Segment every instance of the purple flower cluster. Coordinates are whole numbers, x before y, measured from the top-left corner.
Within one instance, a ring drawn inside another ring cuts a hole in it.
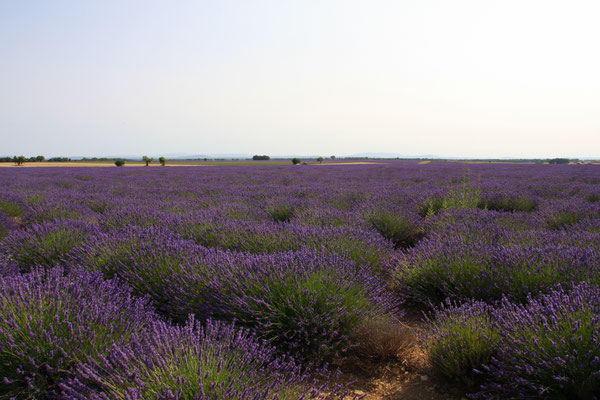
[[[215,318],[230,320],[235,319],[245,326],[250,327],[279,347],[305,357],[326,359],[346,350],[349,333],[363,322],[396,309],[398,303],[386,289],[382,278],[372,275],[368,266],[358,265],[341,256],[303,251],[260,255],[233,252],[203,247],[159,229],[132,227],[116,232],[92,236],[70,254],[73,263],[80,264],[102,271],[106,276],[120,276],[141,295],[149,295],[160,312],[174,320],[184,321],[190,313],[200,319]]]
[[[8,254],[17,268],[24,272],[28,271],[38,266],[48,268],[62,264],[64,258],[72,249],[80,244],[87,235],[98,233],[98,229],[94,226],[84,222],[73,220],[54,220],[56,221],[32,225],[26,230],[19,230],[12,233],[0,244],[0,248],[4,254]]]
[[[580,282],[584,281],[600,284],[600,254],[597,247],[600,234],[587,234],[581,236],[590,241],[589,246],[558,242],[529,244],[524,241],[520,243],[487,243],[480,241],[465,241],[459,236],[450,236],[441,240],[431,240],[424,242],[404,257],[398,268],[396,287],[407,298],[413,302],[424,304],[437,304],[448,298],[461,301],[475,299],[493,303],[498,302],[503,296],[515,301],[525,301],[529,294],[546,292],[561,283]],[[556,239],[561,236],[553,235]]]
[[[155,315],[145,300],[132,297],[129,289],[115,281],[104,281],[101,274],[76,269],[64,276],[61,267],[47,271],[39,270],[23,275],[0,277],[0,384],[0,394],[6,394],[10,398],[50,398],[59,394],[58,384],[68,374],[77,363],[88,357],[100,357],[110,344],[126,341],[129,336],[142,330],[154,321]]]
[[[480,390],[472,396],[480,398],[551,398],[588,399],[597,397],[600,393],[600,288],[583,283],[568,289],[559,288],[537,298],[530,297],[525,304],[515,304],[506,299],[496,308],[482,302],[468,302],[460,306],[450,305],[439,309],[429,318],[432,328],[425,338],[430,361],[438,372],[452,379],[460,379],[471,385],[480,383]]]
[[[550,398],[591,399],[600,395],[600,288],[583,283],[570,290],[559,289],[537,299],[531,298],[526,305],[516,305],[506,302],[495,314],[495,323],[499,338],[496,353],[487,364],[481,368],[489,378],[489,382],[482,386],[481,396],[488,398],[504,397],[509,398]]]
[[[251,332],[221,322],[207,321],[204,326],[191,318],[184,326],[172,326],[165,322],[155,322],[150,328],[132,337],[124,344],[112,346],[102,358],[89,358],[83,363],[78,364],[70,377],[62,382],[60,387],[65,398],[83,400],[127,399],[132,400],[161,399],[233,399],[275,399],[324,398],[325,386],[317,384],[311,389],[305,389],[311,380],[304,370],[291,359],[282,358],[274,348],[255,338]]]
[[[105,281],[99,273],[76,268],[65,275],[62,268],[39,270],[26,274],[0,278],[0,395],[10,398],[111,399],[233,399],[318,398],[327,388],[316,383],[311,387],[308,373],[292,360],[280,356],[276,349],[257,339],[251,332],[223,323],[208,321],[204,326],[192,319],[182,326],[174,326],[160,319],[149,306],[147,301],[130,295],[131,289],[115,280]]]

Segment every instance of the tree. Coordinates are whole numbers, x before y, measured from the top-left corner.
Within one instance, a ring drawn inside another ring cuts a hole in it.
[[[319,163],[322,163],[324,159],[322,158],[324,157],[318,157],[317,160]]]
[[[120,159],[118,159],[114,162],[117,167],[125,166],[123,165],[125,164],[124,160]]]
[[[149,166],[149,165],[153,160],[153,158],[151,157],[143,156],[142,158],[145,163],[145,166]]]
[[[300,164],[301,162],[302,161],[298,158],[294,158],[291,160],[294,165]]]
[[[332,159],[332,160],[336,158],[335,155],[333,155],[329,157]]]
[[[13,157],[13,161],[17,166],[21,166],[26,160],[26,158],[22,155],[20,156],[15,156]]]
[[[270,160],[270,157],[267,155],[254,155],[252,159],[255,160]]]
[[[160,162],[161,166],[165,166],[166,164],[166,158],[164,157],[159,157],[159,164]]]
[[[45,159],[46,158],[42,155],[38,155],[36,158],[36,161],[39,162],[43,162]]]

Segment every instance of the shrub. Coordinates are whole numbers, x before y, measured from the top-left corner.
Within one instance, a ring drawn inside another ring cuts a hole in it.
[[[0,214],[4,214],[8,217],[17,218],[22,217],[26,210],[26,206],[22,200],[18,198],[10,196],[2,196],[0,199]]]
[[[276,204],[278,205],[273,205],[268,208],[267,212],[270,218],[276,222],[288,222],[292,217],[294,213],[293,208],[286,204]]]
[[[505,212],[516,211],[530,212],[537,209],[538,205],[537,201],[535,199],[522,196],[507,196],[499,195],[480,200],[478,208],[497,211],[507,211]]]
[[[434,197],[427,200],[418,207],[418,213],[423,217],[427,217],[435,214],[441,211],[449,209],[469,209],[476,208],[481,201],[480,198],[480,188],[472,185],[469,180],[469,176],[467,175],[460,180],[461,184],[459,190],[451,189],[444,197]]]
[[[384,237],[392,242],[396,248],[405,248],[414,246],[425,234],[423,226],[419,226],[414,222],[409,220],[405,217],[381,211],[377,211],[368,216],[368,222]]]
[[[571,225],[573,225],[583,220],[584,216],[574,211],[563,210],[551,214],[548,218],[548,226],[552,229],[564,229]]]
[[[125,165],[125,161],[121,159],[119,159],[114,162],[114,164],[118,167],[120,167]]]
[[[0,378],[0,398],[27,398],[31,399],[54,398],[59,394],[61,381],[73,373],[73,367],[87,359],[98,359],[103,357],[111,343],[121,343],[150,324],[154,315],[148,307],[145,300],[135,299],[130,296],[129,290],[115,281],[103,281],[100,274],[78,270],[64,276],[61,267],[47,271],[37,271],[27,274],[0,278]]]
[[[493,319],[493,308],[482,302],[469,302],[460,306],[447,302],[445,306],[438,308],[428,316],[428,331],[423,338],[429,361],[436,372],[451,380],[459,380],[468,385],[473,385],[482,378],[475,371],[489,362],[496,351],[499,335]]]
[[[497,317],[497,323],[499,335],[498,350],[496,355],[484,370],[490,379],[479,396],[489,398],[593,399],[600,394],[599,358],[600,354],[600,291],[597,287],[583,283],[570,290],[559,289],[537,299],[531,298],[526,306],[517,306],[506,302]]]
[[[515,302],[525,302],[529,293],[544,293],[561,283],[586,281],[600,283],[598,252],[592,248],[575,247],[558,244],[548,244],[540,247],[522,244],[510,245],[474,243],[463,243],[460,238],[440,240],[431,240],[421,243],[402,258],[396,270],[394,286],[404,298],[415,304],[427,306],[441,303],[447,298],[463,301],[475,299],[490,303],[497,303],[504,296]]]
[[[160,162],[161,166],[165,166],[166,165],[166,161],[167,161],[165,157],[159,157],[159,164]]]
[[[346,226],[336,227],[318,227],[297,225],[294,221],[284,224],[266,223],[262,224],[243,221],[214,220],[210,221],[205,220],[201,222],[194,218],[185,217],[173,224],[173,229],[185,238],[193,240],[198,244],[208,247],[217,247],[223,249],[260,254],[305,250],[318,251],[322,250],[328,253],[342,255],[361,265],[369,265],[374,272],[389,273],[387,269],[395,254],[392,244],[375,232],[371,232]]]
[[[302,161],[298,158],[294,158],[291,160],[294,165],[300,164],[301,162]]]
[[[350,349],[350,354],[361,359],[371,359],[377,361],[386,361],[400,359],[404,359],[405,354],[409,348],[413,345],[414,340],[414,336],[411,329],[407,326],[396,322],[387,320],[382,318],[366,322],[361,325],[351,333],[350,341],[356,345]]]
[[[254,255],[209,249],[162,234],[156,229],[131,229],[127,231],[92,237],[83,245],[75,250],[71,256],[77,262],[100,270],[108,276],[117,275],[131,285],[139,295],[149,295],[161,313],[178,321],[185,320],[189,314],[195,314],[198,319],[216,318],[223,320],[233,320],[256,331],[259,335],[278,347],[295,355],[321,362],[347,350],[350,346],[349,334],[363,323],[397,307],[397,302],[386,290],[383,280],[371,276],[368,266],[360,267],[341,257],[304,251],[295,253],[287,252],[270,255]]]
[[[15,226],[12,220],[6,216],[4,214],[0,213],[0,240],[9,233],[9,232],[15,228]]]
[[[420,216],[424,218],[435,214],[444,209],[443,198],[438,197],[434,197],[427,200],[420,204],[417,211]]]
[[[20,271],[28,271],[37,266],[48,268],[58,265],[69,252],[83,241],[86,236],[97,231],[94,227],[78,221],[64,220],[55,221],[31,226],[28,230],[16,231],[5,239],[1,247],[2,252],[10,257]]]
[[[585,199],[590,202],[593,203],[600,202],[600,193],[589,193],[585,195]]]
[[[255,327],[262,335],[279,348],[305,359],[311,359],[320,362],[342,355],[349,347],[349,334],[372,316],[383,311],[376,308],[365,291],[365,285],[354,281],[355,277],[343,277],[341,271],[329,270],[271,271],[263,277],[242,283],[246,286],[235,301],[239,307],[234,309],[233,316],[246,325]]]
[[[292,361],[279,356],[274,348],[258,340],[247,330],[237,329],[231,324],[209,321],[204,326],[191,319],[183,326],[172,326],[163,322],[156,322],[151,329],[133,337],[128,343],[113,347],[106,358],[99,360],[90,359],[86,364],[77,368],[77,377],[62,385],[71,396],[81,399],[125,398],[134,400],[151,399],[213,399],[217,400],[234,399],[263,399],[268,400],[283,399],[318,398],[314,394],[315,388],[300,390],[299,383],[310,383],[300,367]]]

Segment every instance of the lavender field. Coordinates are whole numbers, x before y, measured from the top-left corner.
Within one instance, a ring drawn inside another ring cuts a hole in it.
[[[0,176],[0,399],[291,399],[360,398],[336,372],[345,359],[354,357],[390,359],[400,364],[408,347],[419,346],[436,378],[472,398],[513,398],[592,399],[600,396],[600,165],[473,164],[394,161],[371,165],[82,168],[2,168]],[[406,333],[408,315],[424,315],[418,332]]]

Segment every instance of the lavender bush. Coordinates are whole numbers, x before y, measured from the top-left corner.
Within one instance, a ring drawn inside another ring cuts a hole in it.
[[[164,369],[122,361],[119,351],[125,354],[153,342],[151,331],[183,329],[191,312],[200,322],[218,318],[238,325],[299,358],[321,362],[335,357],[353,346],[354,334],[408,300],[413,306],[444,309],[428,324],[434,337],[442,338],[436,348],[431,341],[436,368],[451,379],[488,382],[482,395],[493,397],[599,397],[587,367],[562,371],[554,359],[559,356],[569,365],[571,359],[545,351],[554,358],[544,358],[542,349],[534,350],[544,361],[525,360],[514,330],[499,323],[536,307],[552,316],[546,324],[557,349],[576,358],[577,365],[594,365],[564,349],[563,343],[575,342],[566,327],[587,337],[575,323],[589,321],[575,312],[572,322],[559,308],[570,302],[568,287],[600,285],[600,202],[597,201],[600,170],[597,165],[465,164],[456,162],[420,163],[388,160],[379,165],[206,167],[206,168],[0,168],[0,273],[5,280],[39,267],[51,269],[60,264],[69,278],[81,266],[100,271],[105,278],[118,277],[130,286],[136,296],[148,296],[163,319],[180,325],[151,328],[148,333],[134,332],[132,342],[94,343],[84,362],[90,372],[102,377],[102,368],[115,368],[115,376],[122,377],[113,394],[80,375],[70,375],[77,368],[78,374],[86,371],[82,363],[47,379],[50,394],[55,393],[58,381],[75,396],[203,397],[186,389],[198,382],[199,373],[181,374],[183,380],[173,385],[169,371],[174,370],[181,353],[157,346]],[[507,378],[494,381],[486,373],[501,371],[516,382],[519,375],[524,386],[510,393]],[[128,364],[142,376],[156,372],[156,379],[132,382],[126,372]],[[497,345],[485,362],[487,344],[497,341],[507,350],[501,355]],[[561,372],[548,384],[545,366]],[[556,306],[552,309],[539,296],[556,296]],[[484,363],[490,371],[473,376],[475,365]],[[285,392],[256,388],[255,392],[283,396]],[[236,392],[250,385],[236,375]],[[529,321],[528,330],[541,337],[541,328]],[[153,392],[143,392],[145,385],[154,387]],[[150,384],[159,378],[166,386]],[[555,294],[564,288],[564,300]],[[9,297],[9,304],[22,302]],[[97,298],[91,288],[88,298]]]
[[[473,394],[474,397],[491,399],[506,398],[591,399],[600,395],[600,346],[598,337],[600,330],[600,288],[583,283],[568,289],[559,288],[538,298],[530,297],[526,304],[516,304],[505,299],[496,309],[482,302],[469,302],[459,306],[449,306],[437,309],[430,320],[432,328],[425,337],[429,358],[436,371],[449,378],[462,380],[471,384],[479,381],[481,390]]]
[[[255,255],[211,249],[197,245],[160,229],[132,227],[123,231],[91,237],[80,247],[74,250],[70,256],[76,262],[101,271],[108,277],[116,275],[128,282],[139,295],[149,295],[162,313],[172,319],[182,321],[191,313],[202,319],[213,317],[230,320],[235,319],[245,326],[253,328],[262,336],[280,348],[305,358],[324,360],[347,350],[349,334],[362,323],[396,309],[398,302],[386,291],[384,281],[371,274],[368,267],[357,265],[343,257],[306,251],[281,253],[268,255]]]
[[[480,396],[488,398],[508,398],[589,399],[600,397],[600,288],[583,283],[570,290],[559,289],[537,299],[531,299],[525,307],[506,303],[496,315],[499,338],[496,354],[483,369],[491,381],[483,386]]]
[[[74,366],[88,358],[101,358],[111,343],[123,343],[132,335],[147,327],[156,317],[144,299],[131,298],[129,289],[114,281],[104,281],[99,273],[90,273],[83,270],[76,270],[64,276],[61,267],[47,271],[39,270],[23,275],[0,277],[0,398],[40,399],[57,397],[60,393],[59,384],[66,377],[72,375]]]
[[[334,395],[324,395],[326,389],[339,392],[339,386],[332,389],[315,383],[311,388],[312,380],[301,367],[292,360],[280,356],[274,348],[257,339],[247,330],[237,329],[232,325],[208,320],[203,326],[192,319],[182,326],[172,326],[163,322],[154,323],[150,328],[133,337],[125,344],[112,346],[105,357],[98,359],[91,358],[77,366],[72,376],[61,384],[62,394],[70,399],[131,399],[224,399],[322,399],[339,397]]]
[[[494,308],[483,302],[469,302],[459,305],[448,302],[443,306],[439,307],[426,317],[431,327],[423,337],[429,360],[436,372],[452,380],[459,380],[470,386],[474,385],[480,378],[475,371],[490,361],[491,357],[496,353],[499,334],[494,323]]]
[[[67,255],[71,250],[82,242],[86,236],[96,231],[94,227],[81,221],[65,220],[56,220],[56,221],[33,225],[25,230],[15,231],[0,244],[0,250],[8,257],[13,260],[14,264],[22,271],[28,271],[37,266],[50,268],[61,263],[63,257]]]

